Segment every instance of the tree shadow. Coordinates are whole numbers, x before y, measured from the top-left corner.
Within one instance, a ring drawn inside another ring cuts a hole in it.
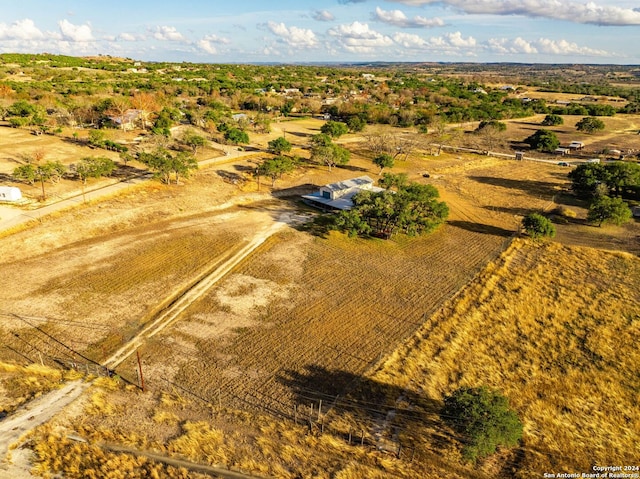
[[[446,221],[449,225],[473,232],[491,235],[496,236],[509,237],[513,235],[514,231],[509,230],[495,226],[467,221],[457,220]]]
[[[326,213],[322,214],[318,214],[311,220],[297,226],[296,225],[296,230],[310,234],[319,238],[327,238],[329,233],[332,229],[334,222],[334,215],[330,213]]]
[[[238,185],[245,182],[246,178],[241,174],[228,171],[224,170],[216,170],[216,173],[224,182],[229,183],[234,185]]]
[[[3,173],[0,173],[0,182],[16,182],[16,179],[11,175]]]
[[[366,172],[370,171],[366,168],[361,167],[347,164],[348,165],[340,165],[336,167],[338,168],[350,171],[359,172]]]
[[[546,196],[550,198],[559,193],[560,186],[554,183],[544,181],[530,180],[522,180],[484,176],[470,176],[470,179],[480,183],[496,186],[509,189],[517,189],[533,196]]]
[[[374,431],[399,441],[421,431],[434,435],[444,442],[448,442],[455,437],[454,433],[443,425],[439,414],[443,406],[442,402],[394,385],[380,382],[371,378],[340,369],[330,369],[317,365],[308,365],[300,370],[285,370],[275,378],[292,392],[296,404],[300,405],[301,414],[307,414],[313,406],[317,414],[310,414],[308,418],[315,422],[323,414],[330,414],[334,417],[348,417],[354,420],[353,432],[359,429],[366,429],[369,442],[375,439],[370,433]],[[317,410],[322,400],[322,411]]]
[[[488,205],[483,207],[483,209],[496,212],[504,213],[512,215],[524,216],[530,213],[537,212],[539,210],[529,208],[517,207],[512,207],[492,206]]]
[[[286,135],[288,135],[303,138],[308,138],[312,136],[314,135],[312,133],[308,133],[295,131],[286,131],[286,129],[285,127]]]
[[[142,175],[149,173],[148,170],[139,168],[129,165],[125,165],[121,163],[118,163],[116,169],[112,172],[111,176],[118,179],[126,179]]]

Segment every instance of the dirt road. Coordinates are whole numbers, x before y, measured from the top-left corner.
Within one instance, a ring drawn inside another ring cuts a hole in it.
[[[81,395],[90,385],[90,383],[81,381],[73,381],[66,384],[61,388],[54,390],[28,403],[15,413],[0,421],[0,478],[5,478],[31,477],[25,475],[24,468],[14,460],[12,465],[7,459],[7,455],[11,446],[19,442],[21,437],[34,428],[46,422]]]
[[[217,283],[221,279],[275,233],[287,225],[302,221],[307,218],[288,212],[283,212],[272,224],[257,230],[253,238],[249,239],[248,243],[237,250],[227,259],[214,270],[195,284],[179,298],[163,311],[134,337],[107,359],[104,365],[113,370],[138,349],[145,339],[152,337],[164,329],[177,319],[179,315]]]

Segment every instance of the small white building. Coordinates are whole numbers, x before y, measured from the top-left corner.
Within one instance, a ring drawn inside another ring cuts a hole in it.
[[[584,148],[584,143],[580,141],[573,141],[569,144],[568,148],[570,149],[574,149],[578,150]]]
[[[353,203],[352,199],[354,195],[364,190],[375,192],[385,191],[379,187],[374,186],[374,180],[367,176],[363,176],[330,184],[320,187],[318,192],[302,196],[304,201],[312,206],[327,210],[348,210],[353,207]]]
[[[20,201],[22,198],[21,190],[16,187],[0,186],[0,201],[5,201],[9,202]]]

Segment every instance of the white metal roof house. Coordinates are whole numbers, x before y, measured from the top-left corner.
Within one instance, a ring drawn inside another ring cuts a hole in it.
[[[306,203],[318,208],[328,210],[350,210],[353,206],[352,199],[354,195],[363,190],[378,192],[385,190],[379,187],[374,186],[374,180],[367,176],[362,176],[355,178],[345,180],[320,187],[317,192],[307,195],[303,195],[302,198]]]

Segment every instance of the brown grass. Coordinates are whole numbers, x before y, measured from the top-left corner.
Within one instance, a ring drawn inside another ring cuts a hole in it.
[[[539,471],[569,469],[588,471],[593,463],[632,463],[639,453],[640,423],[635,411],[639,397],[634,378],[639,374],[640,355],[634,341],[640,332],[638,314],[640,263],[634,256],[582,248],[568,248],[555,243],[536,244],[518,241],[494,263],[458,298],[428,321],[418,335],[395,353],[375,376],[376,380],[438,400],[458,387],[485,385],[503,390],[525,423],[525,435],[517,459],[518,477],[529,477]]]
[[[38,364],[32,364],[25,367],[8,363],[0,362],[0,412],[11,412],[30,400],[43,394],[53,389],[58,388],[63,380],[67,380],[76,379],[79,375],[74,372],[66,372]]]

